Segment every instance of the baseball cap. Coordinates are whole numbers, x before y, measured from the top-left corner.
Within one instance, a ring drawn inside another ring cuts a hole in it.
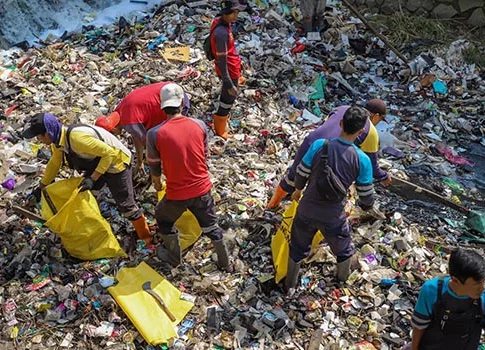
[[[385,122],[389,122],[386,119],[387,109],[386,104],[380,99],[371,99],[366,103],[365,108],[366,109],[372,113],[375,113],[380,114]]]
[[[243,4],[240,3],[239,0],[226,0],[222,2],[221,9],[221,13],[224,14],[228,14],[235,10],[243,11],[245,10],[247,6]]]
[[[173,83],[169,83],[162,88],[160,92],[161,106],[162,109],[168,107],[180,107],[184,98],[184,92],[181,86],[177,84]]]
[[[94,125],[102,128],[110,132],[120,123],[120,114],[115,111],[113,112],[107,116],[101,116],[97,118]]]
[[[30,124],[28,128],[23,131],[22,136],[22,137],[26,139],[30,139],[35,137],[39,135],[42,135],[46,133],[46,129],[44,123],[44,113],[38,113],[33,116],[29,122]]]

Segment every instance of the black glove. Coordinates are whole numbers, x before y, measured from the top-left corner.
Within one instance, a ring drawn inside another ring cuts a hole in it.
[[[95,181],[90,177],[85,177],[78,187],[80,188],[80,192],[82,192],[87,190],[91,190],[94,186]]]
[[[42,191],[40,187],[38,187],[33,191],[32,192],[30,196],[30,198],[35,198],[36,201],[39,202],[41,198],[41,191]]]

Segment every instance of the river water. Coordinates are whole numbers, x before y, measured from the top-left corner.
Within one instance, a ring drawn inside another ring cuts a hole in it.
[[[50,32],[60,37],[64,31],[79,31],[82,26],[91,24],[100,26],[117,21],[121,15],[131,21],[135,16],[141,17],[151,9],[162,2],[162,0],[146,0],[131,2],[135,0],[38,0],[34,1],[22,0],[0,0],[4,4],[0,8],[0,34],[4,46],[26,40],[32,43],[38,37],[45,38]]]

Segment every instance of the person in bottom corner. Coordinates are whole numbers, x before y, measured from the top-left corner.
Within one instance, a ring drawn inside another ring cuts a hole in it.
[[[351,265],[354,265],[354,250],[351,237],[351,228],[347,219],[344,207],[348,189],[355,182],[359,198],[358,205],[364,210],[373,209],[375,200],[371,162],[368,156],[354,144],[355,139],[364,132],[364,128],[368,117],[368,112],[359,107],[351,106],[345,113],[340,123],[342,131],[339,138],[333,139],[319,139],[313,142],[303,157],[296,170],[295,189],[292,198],[297,201],[301,199],[302,191],[308,183],[305,193],[298,206],[291,230],[290,253],[288,264],[288,271],[285,282],[285,288],[289,290],[297,286],[301,262],[310,252],[312,241],[318,230],[325,233],[325,239],[337,259],[337,277],[339,281],[346,281],[350,273]]]
[[[193,213],[202,228],[202,232],[210,238],[217,254],[219,267],[227,271],[231,271],[232,267],[229,261],[229,255],[223,237],[223,231],[218,224],[218,219],[215,212],[215,203],[210,191],[213,185],[210,180],[206,158],[208,151],[207,139],[208,135],[207,128],[202,121],[181,115],[183,99],[183,90],[179,85],[171,84],[169,89],[162,89],[162,107],[167,115],[167,120],[156,127],[147,132],[147,156],[152,182],[157,191],[162,190],[162,168],[166,178],[166,194],[156,207],[155,215],[164,246],[159,248],[157,252],[160,259],[175,266],[181,264],[182,254],[178,232],[174,225],[180,216],[188,209]]]
[[[475,350],[479,347],[482,330],[485,325],[485,295],[484,291],[485,277],[485,258],[479,252],[469,249],[458,248],[451,253],[449,260],[449,276],[436,278],[426,281],[422,286],[411,321],[413,328],[411,345],[406,345],[405,349],[418,350]]]
[[[72,125],[65,127],[54,115],[47,113],[39,113],[34,115],[30,121],[30,126],[23,133],[23,137],[29,139],[36,137],[40,142],[51,146],[52,156],[48,163],[39,187],[32,194],[39,200],[41,190],[53,182],[63,164],[67,165],[72,169],[82,172],[84,177],[80,185],[81,191],[90,190],[99,190],[106,184],[109,189],[120,213],[132,223],[139,238],[150,244],[151,240],[149,228],[142,210],[135,201],[132,177],[131,162],[131,152],[113,135],[100,127],[85,125]]]
[[[214,128],[217,135],[225,139],[231,136],[227,133],[228,115],[237,97],[238,91],[239,81],[241,77],[241,59],[236,49],[235,42],[231,28],[231,24],[237,21],[239,12],[246,9],[246,5],[241,4],[238,0],[227,0],[223,2],[220,16],[214,19],[211,25],[210,35],[212,54],[214,58],[216,74],[222,80],[222,84],[219,101],[219,105],[216,112],[213,116]]]
[[[339,136],[341,132],[340,124],[345,112],[351,107],[348,105],[343,105],[332,111],[326,121],[316,129],[309,134],[303,141],[294,158],[293,164],[287,169],[286,173],[276,188],[268,204],[268,209],[276,208],[287,194],[294,192],[294,183],[296,168],[312,143],[316,140],[322,138],[334,138]],[[366,122],[363,133],[356,138],[355,143],[358,146],[370,157],[373,169],[373,176],[375,181],[379,181],[384,187],[391,183],[391,175],[380,167],[378,162],[379,140],[379,136],[375,126],[382,121],[386,121],[387,106],[381,99],[371,99],[366,103],[365,108],[371,115]]]

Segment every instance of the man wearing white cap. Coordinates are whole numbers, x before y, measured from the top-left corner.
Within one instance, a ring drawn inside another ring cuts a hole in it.
[[[167,119],[167,116],[161,106],[161,92],[163,88],[173,82],[161,82],[141,87],[134,90],[130,93],[120,102],[112,113],[107,116],[99,116],[94,124],[118,136],[123,129],[132,136],[136,152],[136,162],[135,173],[143,170],[143,154],[145,146],[146,132]],[[184,102],[183,111],[185,115],[188,111],[190,105],[188,97],[184,93]]]
[[[152,182],[156,190],[160,191],[162,187],[161,175],[163,169],[166,179],[166,195],[158,204],[155,211],[155,215],[165,248],[160,247],[157,253],[161,259],[175,266],[181,264],[181,250],[178,232],[174,225],[177,220],[188,208],[197,219],[204,233],[211,239],[218,257],[219,266],[227,271],[230,271],[228,252],[223,240],[223,230],[219,227],[215,209],[215,203],[210,191],[212,187],[206,161],[206,157],[208,153],[207,138],[208,138],[206,125],[201,121],[193,118],[189,118],[181,114],[184,96],[183,88],[176,84],[168,84],[162,90],[162,108],[168,117],[166,121],[148,131],[146,140],[147,150],[147,156]]]

